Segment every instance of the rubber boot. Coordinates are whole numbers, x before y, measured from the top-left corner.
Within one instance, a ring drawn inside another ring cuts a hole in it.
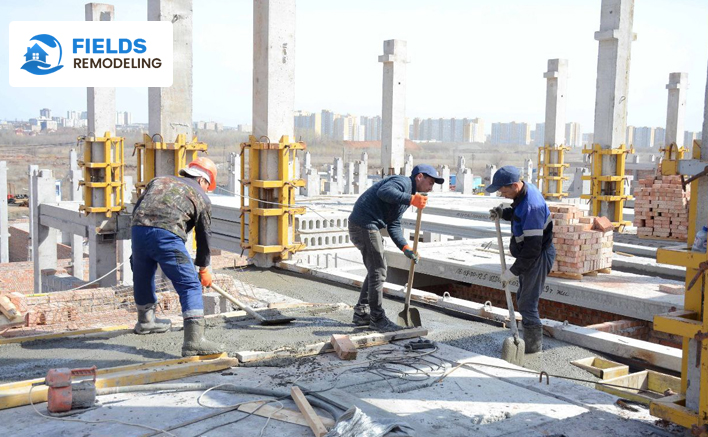
[[[155,333],[163,333],[169,330],[171,326],[171,320],[167,319],[160,319],[155,317],[155,310],[156,306],[155,302],[150,304],[142,305],[136,305],[138,316],[138,321],[134,328],[134,332],[141,335]]]
[[[204,317],[196,317],[194,318],[188,318],[184,320],[184,340],[182,350],[182,356],[185,357],[189,356],[206,355],[221,353],[225,350],[225,346],[208,340],[204,336],[204,332],[206,324]]]
[[[369,309],[368,305],[357,305],[354,307],[353,324],[357,326],[368,326],[370,322],[370,318]]]
[[[525,344],[525,354],[531,354],[538,353],[542,351],[543,332],[543,325],[533,325],[531,326],[525,326],[523,332],[523,337]]]

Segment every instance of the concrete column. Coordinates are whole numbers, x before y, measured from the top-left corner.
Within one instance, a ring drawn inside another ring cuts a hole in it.
[[[284,134],[293,137],[294,127],[293,117],[295,92],[295,0],[254,0],[254,28],[253,97],[253,135],[257,138],[265,135],[273,141],[278,141]],[[260,169],[261,180],[278,180],[278,151],[262,151],[260,162]],[[259,225],[259,244],[270,245],[278,244],[278,217],[261,218]],[[257,254],[253,263],[259,267],[271,267],[273,263],[273,254]],[[276,189],[274,195],[278,194]]]
[[[7,168],[6,161],[0,161],[0,263],[9,263],[9,238],[8,219],[7,184]]]
[[[474,176],[470,168],[465,168],[462,173],[458,173],[456,181],[456,191],[460,192],[464,195],[469,195],[473,194],[474,190],[473,184]]]
[[[626,112],[628,97],[631,44],[637,37],[632,31],[633,23],[634,0],[602,0],[600,30],[595,33],[595,38],[599,43],[593,141],[604,149],[616,148],[625,142],[626,132]],[[602,159],[603,170],[602,175],[616,175],[616,156],[604,155]],[[602,202],[600,211],[592,211],[592,215],[600,215],[614,218],[614,203]],[[609,184],[613,188],[615,182],[605,182],[603,186]],[[608,186],[605,191],[610,191]]]
[[[117,240],[117,265],[120,264],[118,270],[121,279],[120,284],[126,286],[133,286],[133,272],[130,263],[130,258],[132,254],[132,240],[126,238],[126,240]],[[123,194],[125,200],[132,190],[132,177],[127,177],[125,185],[123,188]],[[130,179],[129,184],[127,179]]]
[[[303,195],[307,197],[318,196],[320,193],[320,179],[318,171],[314,168],[306,169],[306,187],[304,188]]]
[[[83,200],[83,193],[79,184],[83,178],[82,173],[78,165],[77,152],[73,148],[70,152],[70,168],[69,172],[70,182],[70,193],[69,200],[78,202]],[[84,279],[84,261],[83,263],[84,250],[83,246],[84,240],[83,236],[77,235],[72,235],[71,239],[72,255],[73,276],[82,280]]]
[[[525,180],[530,183],[534,183],[533,178],[533,161],[530,159],[525,159],[524,162],[524,166],[523,171],[525,175]]]
[[[548,71],[543,74],[547,81],[546,107],[545,120],[544,145],[555,147],[565,145],[565,137],[566,103],[568,68],[568,61],[565,59],[548,59]],[[562,181],[549,181],[548,187],[550,192],[558,192],[559,184],[562,185]],[[554,164],[558,163],[558,152],[551,152],[549,163]],[[555,176],[559,173],[557,169],[547,169],[548,174],[543,176]]]
[[[403,173],[404,176],[410,176],[412,172],[414,166],[413,163],[413,155],[409,153],[406,157],[404,164]]]
[[[57,234],[56,230],[40,224],[39,213],[39,205],[43,203],[55,203],[55,182],[51,170],[44,169],[40,171],[36,165],[29,165],[30,193],[30,234],[32,242],[32,256],[34,268],[34,293],[42,293],[42,269],[57,269]]]
[[[386,174],[399,174],[404,164],[405,124],[406,71],[407,55],[407,42],[402,40],[385,40],[384,45],[384,54],[378,57],[378,61],[383,63],[382,124],[382,139],[381,164]]]
[[[687,73],[670,73],[669,78],[669,82],[666,86],[668,93],[667,116],[665,138],[665,146],[675,143],[680,149],[684,144],[684,125],[686,98],[686,92],[688,85]]]
[[[336,157],[334,160],[334,167],[333,165],[334,173],[334,181],[335,183],[333,189],[336,190],[336,194],[343,194],[345,186],[344,167],[343,159],[340,157]]]
[[[449,180],[450,176],[450,168],[446,165],[440,165],[437,169],[439,174],[444,180],[443,184],[434,184],[433,189],[434,192],[449,192],[450,188],[450,184]]]
[[[346,176],[344,192],[346,194],[354,194],[354,183],[355,163],[349,161],[346,165],[346,171],[345,169]]]
[[[104,236],[96,234],[93,230],[89,230],[89,275],[90,281],[102,277],[98,283],[100,287],[114,286],[117,282],[117,275],[115,270],[117,265],[116,250],[116,241],[114,236]],[[115,125],[116,115],[115,88],[88,88],[88,128],[89,134],[93,133],[97,136],[104,136],[107,131],[113,136],[116,132]],[[111,5],[96,3],[85,4],[85,21],[115,21],[115,8]],[[93,144],[92,149],[92,160],[97,161],[106,160],[103,144]],[[102,190],[92,190],[92,204],[101,205],[105,204],[104,194]],[[104,214],[90,214],[97,223],[105,219]]]
[[[355,172],[356,180],[354,184],[354,194],[361,194],[365,191],[367,187],[368,173],[368,169],[363,161],[357,161],[355,164]]]
[[[171,87],[150,87],[148,91],[149,121],[149,135],[160,133],[165,142],[174,142],[178,134],[185,134],[187,141],[191,141],[193,135],[192,116],[193,76],[192,29],[192,0],[148,0],[148,21],[168,21],[173,23],[173,83]],[[175,170],[174,151],[157,151],[155,166],[155,175],[174,175]]]
[[[466,162],[464,156],[461,156],[461,155],[457,157],[457,165],[458,171],[459,171],[466,167]]]
[[[229,156],[228,172],[228,187],[229,195],[237,197],[241,194],[240,176],[241,170],[241,161],[240,154],[235,152],[231,152]]]
[[[485,186],[486,187],[491,185],[493,180],[494,175],[497,171],[497,167],[494,165],[487,164],[485,170],[485,175],[483,179]],[[485,192],[486,194],[492,197],[497,197],[496,193],[486,193],[486,190]]]
[[[362,152],[361,156],[361,160],[364,165],[367,169],[367,175],[368,173],[368,153],[366,152]]]
[[[571,198],[578,198],[584,193],[588,193],[589,191],[590,181],[582,181],[582,175],[590,175],[590,170],[586,168],[576,167],[574,171],[574,175],[570,186],[568,190],[568,196]]]

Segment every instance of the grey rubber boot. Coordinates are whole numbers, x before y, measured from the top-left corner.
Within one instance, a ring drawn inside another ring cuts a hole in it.
[[[144,305],[136,305],[138,316],[138,321],[134,328],[134,332],[141,335],[155,333],[163,333],[169,330],[171,326],[171,320],[167,319],[160,319],[155,317],[156,303]]]
[[[525,354],[532,354],[537,353],[542,351],[543,331],[543,325],[535,325],[531,326],[525,326],[523,332],[523,337],[525,344]]]
[[[208,340],[204,337],[204,333],[206,322],[203,317],[197,317],[195,318],[188,318],[184,320],[184,340],[182,350],[182,357],[193,356],[197,356],[215,354],[224,352],[225,346]]]
[[[357,326],[367,326],[370,322],[370,318],[369,309],[368,305],[357,305],[354,307],[353,324]]]

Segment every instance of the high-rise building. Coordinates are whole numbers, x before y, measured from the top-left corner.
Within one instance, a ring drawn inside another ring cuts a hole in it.
[[[530,144],[530,128],[528,123],[522,123],[513,122],[509,123],[492,123],[492,130],[491,143],[498,145],[526,145]]]
[[[690,151],[691,149],[692,151],[693,141],[696,140],[700,140],[701,138],[702,133],[700,132],[693,132],[685,131],[684,134],[684,147],[688,147]]]
[[[535,129],[532,133],[531,137],[532,143],[535,146],[540,147],[544,146],[545,138],[545,123],[535,123]]]
[[[566,123],[565,130],[565,145],[574,148],[582,146],[582,136],[581,127],[579,123],[575,122]]]
[[[362,116],[360,119],[360,124],[365,127],[365,141],[381,141],[381,132],[382,120],[381,116],[376,116],[372,117]]]
[[[47,119],[51,119],[51,109],[47,108],[44,108],[40,110],[40,118]]]
[[[633,134],[633,141],[631,144],[636,148],[650,148],[654,143],[654,128],[650,127],[635,127]]]
[[[334,120],[340,116],[329,110],[321,110],[321,132],[323,137],[328,138],[333,138],[334,134]]]
[[[657,148],[663,148],[665,145],[665,135],[666,131],[664,128],[658,127],[654,129],[654,140],[653,147]]]
[[[304,111],[296,111],[294,117],[294,125],[296,138],[297,137],[304,135],[319,137],[322,135],[322,122],[320,113],[312,113]]]
[[[484,143],[485,141],[484,123],[483,119],[479,118],[473,119],[463,119],[463,133],[462,142],[471,143]]]
[[[340,141],[353,141],[354,125],[358,124],[357,117],[352,115],[347,114],[346,116],[338,116],[334,119],[333,128],[333,139]]]
[[[585,148],[590,148],[593,146],[594,134],[595,133],[586,133],[582,134],[582,146]]]
[[[116,126],[121,125],[125,126],[133,124],[132,123],[132,115],[130,112],[124,111],[118,111],[116,115]]]

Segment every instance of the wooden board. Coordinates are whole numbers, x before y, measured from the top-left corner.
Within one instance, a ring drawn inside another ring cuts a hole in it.
[[[293,386],[291,389],[291,396],[300,411],[307,421],[311,429],[316,437],[322,437],[328,432],[321,420],[303,394],[299,387]]]
[[[96,389],[147,384],[184,378],[193,375],[218,371],[237,366],[238,361],[225,353],[198,357],[190,357],[103,369],[97,369]],[[29,393],[33,384],[45,382],[43,377],[35,379],[9,383],[0,385],[0,410],[29,404]],[[31,393],[33,403],[46,402],[48,386],[42,384],[35,387]]]
[[[593,271],[587,272],[580,274],[564,272],[552,272],[547,276],[565,279],[578,280],[582,280],[583,276],[596,276],[600,273],[607,274],[611,273],[611,268],[604,268]]]
[[[22,318],[19,312],[15,306],[5,294],[0,294],[0,311],[8,320],[13,321],[18,321],[15,319]]]
[[[355,346],[352,342],[348,335],[343,335],[333,334],[331,337],[330,342],[334,348],[336,353],[340,359],[345,360],[352,360],[356,359],[358,352]]]
[[[133,327],[126,325],[118,325],[118,326],[98,328],[93,328],[81,330],[60,332],[49,334],[42,334],[22,337],[4,338],[0,338],[0,345],[15,343],[19,343],[38,340],[43,340],[68,337],[78,336],[99,333],[124,331],[129,332],[133,332]]]
[[[627,375],[629,372],[629,366],[625,365],[598,357],[590,357],[570,362],[572,364],[589,372],[599,378],[605,380]]]
[[[327,353],[334,352],[334,348],[330,342],[321,342],[305,346],[296,350],[258,351],[242,351],[234,353],[240,362],[251,362],[280,357],[293,357],[322,354]],[[372,333],[360,335],[354,335],[350,336],[352,343],[359,348],[381,345],[393,341],[418,337],[426,336],[428,333],[427,329],[420,327],[385,333]]]
[[[602,381],[609,384],[625,386],[628,388],[611,387],[600,384],[596,384],[595,388],[608,393],[648,405],[655,400],[664,398],[664,391],[670,389],[676,393],[680,392],[681,384],[680,378],[648,370]]]
[[[260,406],[266,402],[261,401],[244,404],[238,407],[239,412],[252,413],[264,417],[269,417],[275,420],[296,424],[303,426],[310,426],[303,414],[295,410],[284,408],[279,408],[271,404],[267,404]],[[318,416],[323,425],[327,427],[333,427],[335,423],[333,419]]]

